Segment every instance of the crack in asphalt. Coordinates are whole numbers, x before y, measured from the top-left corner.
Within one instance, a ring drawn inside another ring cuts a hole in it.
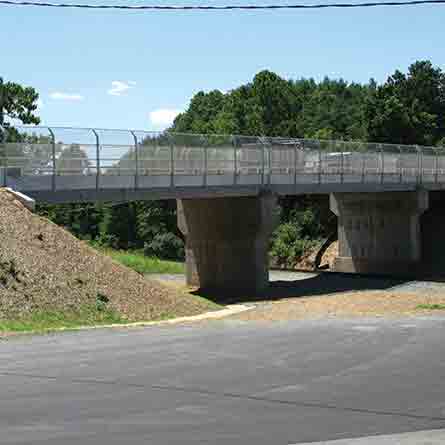
[[[207,396],[212,396],[265,403],[285,405],[297,407],[333,410],[356,413],[407,418],[422,420],[436,421],[445,422],[445,417],[437,416],[431,416],[392,411],[381,410],[362,408],[346,407],[333,404],[326,404],[314,402],[294,401],[263,397],[246,394],[225,392],[212,391],[201,388],[184,387],[169,385],[159,385],[153,384],[149,385],[138,383],[127,382],[120,380],[110,380],[83,378],[65,378],[58,376],[53,376],[23,373],[8,372],[0,371],[0,376],[9,377],[18,377],[43,380],[64,382],[78,384],[94,384],[114,386],[124,386],[129,388],[148,389],[163,391],[172,391],[196,394]]]

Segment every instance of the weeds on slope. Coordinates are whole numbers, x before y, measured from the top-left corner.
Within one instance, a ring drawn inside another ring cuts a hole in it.
[[[148,257],[143,254],[142,250],[117,250],[109,248],[96,247],[103,253],[111,257],[117,261],[141,274],[163,273],[170,274],[181,274],[185,273],[185,267],[183,263],[164,260],[154,257]]]

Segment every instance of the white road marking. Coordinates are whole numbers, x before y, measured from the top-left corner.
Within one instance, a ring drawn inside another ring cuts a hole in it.
[[[378,330],[379,328],[375,326],[367,325],[357,325],[352,327],[353,330],[365,332],[373,332]]]
[[[382,435],[362,437],[358,438],[344,439],[329,441],[305,443],[294,443],[289,445],[441,445],[445,444],[445,429],[439,429],[437,430],[430,430],[390,435]]]

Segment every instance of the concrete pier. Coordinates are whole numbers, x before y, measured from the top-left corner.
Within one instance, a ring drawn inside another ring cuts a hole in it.
[[[186,238],[186,276],[188,285],[224,294],[245,293],[259,293],[268,287],[268,249],[269,237],[275,225],[275,213],[276,197],[270,193],[254,197],[219,198],[207,199],[178,199],[178,226]]]
[[[330,209],[338,216],[338,227],[339,255],[334,262],[334,270],[340,272],[372,273],[398,275],[411,275],[421,271],[422,252],[420,218],[422,214],[429,206],[428,192],[423,191],[415,192],[359,193],[335,193],[330,195]]]

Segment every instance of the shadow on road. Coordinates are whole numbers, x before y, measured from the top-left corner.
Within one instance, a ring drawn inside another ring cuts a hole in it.
[[[309,297],[332,293],[337,293],[351,291],[376,290],[384,290],[407,282],[410,280],[384,277],[334,273],[328,272],[310,276],[301,279],[289,281],[285,280],[271,281],[267,290],[259,294],[254,295],[242,294],[238,295],[230,294],[220,294],[216,293],[211,290],[200,289],[192,293],[219,303],[234,304],[232,303],[251,302],[269,300],[277,300],[287,298]]]

